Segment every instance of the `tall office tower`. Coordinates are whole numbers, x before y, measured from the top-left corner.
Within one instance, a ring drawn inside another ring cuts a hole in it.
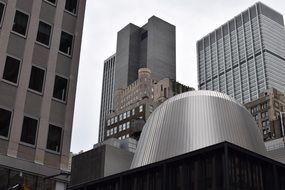
[[[8,189],[13,186],[26,184],[31,189],[63,189],[67,180],[66,176],[60,176],[50,179],[45,179],[44,177],[60,174],[68,169],[70,146],[76,88],[85,8],[86,0],[81,0],[0,0],[0,108],[0,189]]]
[[[115,80],[115,90],[119,88],[125,88],[136,80],[138,79],[138,68],[149,68],[152,72],[152,76],[154,80],[160,80],[164,78],[176,79],[176,56],[175,33],[175,26],[172,25],[154,16],[153,15],[143,27],[139,27],[133,24],[129,24],[118,32],[117,41],[116,59]]]
[[[176,79],[176,56],[175,33],[175,26],[172,25],[154,16],[152,16],[144,26],[140,27],[133,24],[129,24],[119,31],[117,37],[117,44],[115,65],[114,75],[112,76],[114,80],[114,86],[108,86],[110,83],[103,81],[101,111],[99,130],[99,142],[102,142],[104,138],[105,125],[103,121],[105,120],[105,113],[109,113],[112,109],[114,94],[110,94],[111,90],[124,89],[138,79],[138,70],[141,68],[149,68],[152,72],[152,78],[157,81],[158,81],[164,78]],[[107,86],[108,90],[104,87]],[[105,69],[104,74],[105,76]]]
[[[285,32],[283,18],[281,14],[259,2],[254,5],[232,19],[197,42],[198,77],[199,89],[205,89],[223,92],[233,97],[242,103],[246,103],[258,98],[263,91],[272,87],[284,93],[285,89]]]
[[[116,54],[114,54],[104,61],[103,80],[102,84],[101,103],[100,117],[99,126],[99,137],[98,141],[101,142],[104,140],[104,136],[105,126],[106,116],[111,112],[113,108],[114,94],[114,76],[115,68]]]

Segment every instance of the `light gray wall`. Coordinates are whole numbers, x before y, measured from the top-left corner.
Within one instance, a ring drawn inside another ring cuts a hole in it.
[[[105,159],[104,172],[104,177],[110,175],[122,172],[123,171],[130,169],[130,168],[134,154],[134,153],[117,148],[109,145],[105,145],[106,147]]]

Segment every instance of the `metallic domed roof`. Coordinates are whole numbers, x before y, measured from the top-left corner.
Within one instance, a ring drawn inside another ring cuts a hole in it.
[[[227,95],[222,93],[210,91],[191,91],[176,96],[169,99],[159,106],[152,114],[147,121],[143,129],[134,158],[132,164],[131,168],[142,166],[205,147],[222,142],[227,141],[260,154],[266,155],[265,147],[262,138],[261,134],[254,120],[251,115],[243,106]]]

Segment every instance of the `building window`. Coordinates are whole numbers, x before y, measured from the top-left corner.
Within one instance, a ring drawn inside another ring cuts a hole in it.
[[[26,31],[27,29],[29,16],[26,14],[17,10],[16,9],[16,14],[15,14],[13,26],[12,31],[13,31],[20,34],[24,36],[26,36]]]
[[[107,132],[107,138],[110,134],[110,131],[108,129]]]
[[[118,133],[117,132],[117,127],[115,127],[114,130],[114,134]]]
[[[61,34],[60,45],[59,50],[65,54],[70,55],[71,55],[72,50],[72,46],[73,36],[67,33],[62,31]]]
[[[67,86],[68,80],[62,77],[56,75],[54,85],[53,97],[60,100],[65,101],[66,101],[67,90]]]
[[[119,132],[122,131],[122,125],[119,125]]]
[[[110,126],[110,120],[111,119],[107,120],[107,126]]]
[[[122,119],[122,114],[120,114],[119,117],[119,121],[123,120]]]
[[[128,130],[130,127],[130,122],[127,122],[126,127]]]
[[[1,27],[4,13],[5,4],[1,2],[0,3],[0,25]]]
[[[23,142],[34,145],[35,144],[37,129],[38,124],[38,120],[28,117],[25,116],[23,122],[21,137],[21,142]]]
[[[129,134],[126,134],[126,138],[129,138]]]
[[[135,109],[132,109],[132,115],[135,115]]]
[[[123,113],[123,119],[126,119],[126,113],[127,112]]]
[[[77,6],[77,0],[66,0],[65,9],[69,12],[74,13],[72,14],[76,14],[77,10],[76,12]]]
[[[123,130],[126,130],[126,123],[124,123],[123,126]]]
[[[45,45],[49,46],[50,41],[51,27],[50,25],[45,23],[41,21],[40,20],[39,24],[37,36],[37,39],[36,40],[41,43]]]
[[[62,128],[55,126],[50,124],[49,127],[48,134],[47,145],[47,149],[58,152],[60,152],[61,144]]]
[[[115,116],[115,121],[113,122],[117,123],[118,122],[118,118],[119,117]]]
[[[130,111],[127,111],[127,117],[130,117]]]
[[[140,105],[139,108],[139,112],[142,112],[143,110],[143,105]]]
[[[262,126],[265,127],[269,126],[269,121],[267,120],[262,122]]]
[[[39,68],[34,66],[32,66],[31,75],[30,74],[29,89],[31,89],[41,93],[42,92],[44,80],[45,70]]]
[[[264,118],[268,117],[268,112],[262,112],[261,117]]]
[[[8,136],[10,125],[12,113],[13,112],[0,108],[0,136],[7,137],[8,137]]]
[[[111,118],[111,125],[115,124],[114,123],[114,118]]]
[[[113,129],[114,128],[110,129],[110,135],[113,135]]]
[[[21,61],[17,59],[13,58],[9,56],[7,56],[6,59],[5,65],[4,69],[3,78],[4,79],[10,82],[17,84],[18,82],[18,78],[19,74],[20,66]]]
[[[268,102],[264,102],[266,103],[261,104],[261,109],[265,109],[268,108]]]

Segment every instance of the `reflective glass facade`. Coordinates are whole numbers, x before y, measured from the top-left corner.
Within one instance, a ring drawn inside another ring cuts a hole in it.
[[[199,89],[219,91],[228,94],[242,103],[246,103],[258,98],[260,93],[269,88],[273,87],[285,93],[285,53],[285,34],[283,16],[265,5],[259,2],[217,29],[202,39],[197,42],[198,70],[198,75]]]

